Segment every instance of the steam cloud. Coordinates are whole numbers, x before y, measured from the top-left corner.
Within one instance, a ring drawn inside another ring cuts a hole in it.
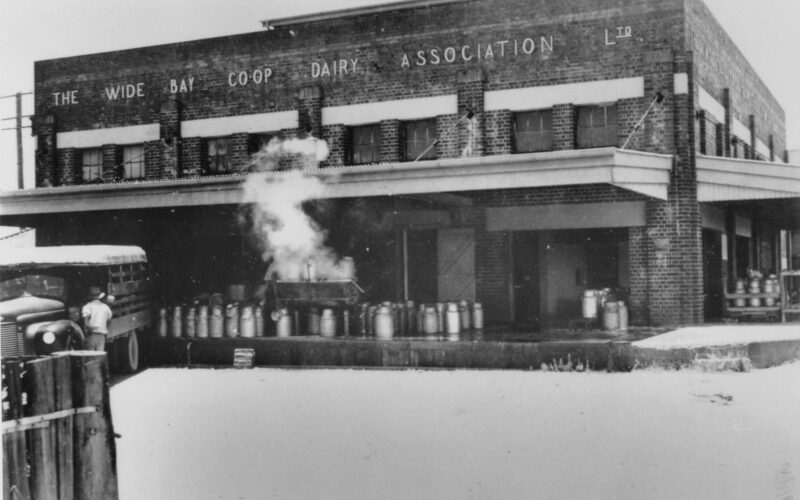
[[[265,247],[261,258],[270,263],[265,279],[299,280],[336,279],[353,279],[355,271],[352,259],[338,257],[334,250],[324,245],[327,234],[302,208],[304,202],[322,197],[325,190],[325,183],[312,173],[329,154],[326,142],[311,137],[303,139],[292,139],[284,141],[274,139],[255,156],[254,163],[259,171],[268,172],[280,170],[287,161],[301,165],[302,169],[295,169],[270,175],[251,176],[244,185],[244,202],[251,204],[256,235]]]

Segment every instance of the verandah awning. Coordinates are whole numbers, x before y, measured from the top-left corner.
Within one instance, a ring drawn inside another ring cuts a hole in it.
[[[433,193],[449,193],[531,187],[570,186],[606,183],[659,199],[666,199],[673,156],[610,148],[592,149],[435,160],[320,169],[314,173],[325,179],[328,188],[322,198],[339,198],[387,196]],[[249,175],[282,176],[283,172],[271,172],[266,174],[215,176],[181,179],[55,187],[0,193],[0,217],[91,211],[240,204],[243,197],[242,184]]]
[[[800,198],[800,166],[787,164],[754,160],[746,160],[697,155],[698,202],[710,202]]]

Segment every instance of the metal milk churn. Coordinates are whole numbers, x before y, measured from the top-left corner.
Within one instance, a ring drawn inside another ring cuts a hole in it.
[[[393,334],[393,327],[394,323],[393,316],[393,312],[390,306],[382,305],[376,311],[374,319],[374,328],[375,336],[379,339],[387,340],[392,338]]]
[[[753,278],[750,282],[748,288],[748,292],[751,294],[761,294],[761,289],[760,280],[757,278]],[[761,299],[757,297],[751,297],[749,303],[750,307],[761,307]]]
[[[169,329],[168,322],[168,312],[166,308],[159,308],[159,317],[158,330],[157,332],[158,336],[163,338],[167,337]]]
[[[187,306],[186,311],[184,315],[183,332],[184,336],[188,338],[194,338],[196,335],[196,315],[194,307]]]
[[[272,312],[271,316],[276,325],[276,337],[287,337],[291,336],[292,330],[292,316],[287,308],[283,308]]]
[[[582,298],[582,314],[583,318],[588,319],[597,318],[598,303],[598,299],[595,290],[584,290]]]
[[[172,337],[176,338],[180,338],[182,335],[182,310],[181,306],[177,305],[173,307],[172,313],[171,328]]]
[[[619,326],[619,330],[624,331],[628,331],[629,322],[628,309],[625,303],[619,300],[618,305]]]
[[[423,333],[427,335],[436,335],[439,331],[438,315],[435,306],[428,306],[424,308],[423,327]]]
[[[197,307],[196,320],[196,336],[199,338],[205,338],[209,336],[209,325],[208,306],[204,304]]]
[[[255,337],[255,319],[253,313],[253,309],[251,305],[243,305],[240,310],[239,325],[239,332],[242,337],[250,338]]]
[[[231,303],[226,306],[225,315],[225,337],[234,338],[239,336],[239,313],[238,306],[235,304]]]
[[[362,303],[359,308],[357,322],[358,326],[358,330],[359,336],[364,337],[368,337],[369,327],[368,323],[369,313],[369,307],[370,307],[368,303]]]
[[[416,313],[416,317],[415,324],[416,327],[415,332],[419,334],[425,333],[424,323],[425,319],[425,315],[426,307],[424,304],[420,304]],[[435,308],[434,313],[435,315]]]
[[[410,300],[406,301],[407,316],[408,314],[407,327],[407,333],[415,333],[417,330],[417,312],[414,301]]]
[[[320,323],[320,333],[323,337],[330,338],[335,337],[336,333],[336,318],[332,309],[327,308],[323,309],[321,318]]]
[[[213,305],[211,308],[211,313],[209,321],[209,336],[213,338],[219,338],[223,337],[224,325],[224,313],[221,305]]]
[[[619,321],[619,306],[617,302],[610,301],[605,303],[603,310],[603,325],[604,329],[611,330],[617,330],[620,324]]]
[[[735,287],[735,293],[743,295],[746,293],[745,288],[745,282],[741,279],[737,279]],[[746,307],[746,299],[742,297],[743,298],[737,298],[733,301],[736,307]]]
[[[777,281],[774,277],[774,275],[770,275],[764,279],[764,288],[763,293],[768,294],[773,294],[777,293]],[[773,297],[764,297],[764,305],[771,307],[776,304],[776,299]]]
[[[438,333],[444,333],[446,330],[446,318],[447,304],[440,302],[436,303],[437,319],[438,329]]]
[[[320,335],[320,313],[318,308],[312,306],[309,310],[307,317],[307,334],[312,335]]]
[[[484,330],[484,313],[482,305],[480,302],[475,302],[473,305],[473,326],[475,330]]]
[[[260,303],[254,307],[255,325],[255,333],[257,337],[262,337],[265,335],[264,312],[263,305]]]
[[[471,321],[470,306],[468,301],[462,300],[459,305],[460,320],[461,328],[465,331],[471,330]]]
[[[401,302],[396,304],[398,322],[397,331],[402,337],[407,333],[409,313],[406,304],[403,302]]]
[[[447,303],[446,322],[446,333],[451,334],[456,334],[460,333],[460,315],[459,308],[457,303]]]

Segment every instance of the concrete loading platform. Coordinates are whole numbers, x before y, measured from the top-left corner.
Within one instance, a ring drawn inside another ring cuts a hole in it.
[[[358,337],[325,338],[317,336],[239,338],[154,338],[145,344],[148,366],[232,366],[237,349],[252,349],[254,366],[333,367],[487,369],[578,371],[586,370],[629,371],[638,367],[657,366],[671,368],[697,367],[712,370],[764,368],[800,358],[800,324],[723,325],[690,327],[669,331],[653,329],[632,329],[623,336],[601,331],[563,331],[534,334],[507,330],[468,333],[455,337],[405,337],[388,340]]]

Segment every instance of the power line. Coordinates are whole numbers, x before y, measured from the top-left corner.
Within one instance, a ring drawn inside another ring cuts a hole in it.
[[[3,130],[16,130],[17,152],[18,182],[18,186],[20,190],[24,189],[24,177],[23,152],[22,129],[32,127],[30,126],[22,126],[22,118],[32,116],[30,115],[22,115],[22,95],[32,95],[34,92],[17,92],[16,94],[10,95],[0,96],[0,99],[7,98],[16,98],[16,116],[8,118],[3,118],[2,120],[16,120],[16,126],[2,129]]]

